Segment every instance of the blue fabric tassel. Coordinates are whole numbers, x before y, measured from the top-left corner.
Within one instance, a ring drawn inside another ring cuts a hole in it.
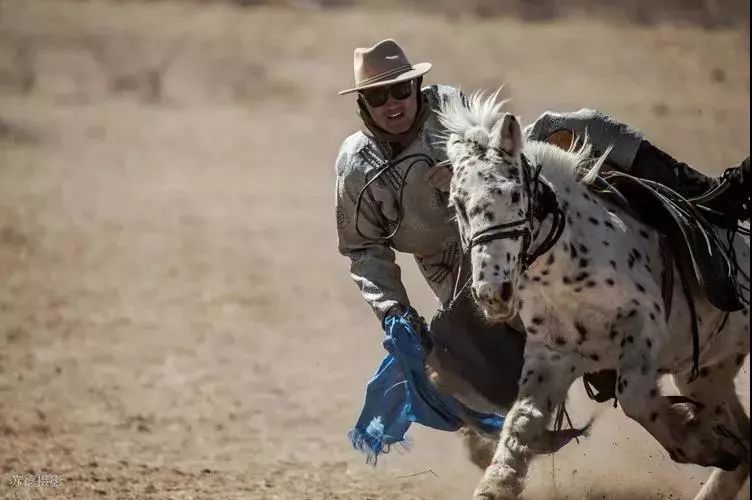
[[[366,463],[376,464],[379,455],[388,452],[391,445],[397,443],[406,444],[405,434],[412,422],[440,430],[455,432],[467,422],[473,422],[482,432],[497,433],[502,429],[504,418],[498,415],[478,413],[452,397],[441,393],[428,380],[424,365],[425,355],[420,342],[420,338],[409,320],[400,316],[388,316],[384,323],[386,335],[383,345],[388,353],[375,374],[367,384],[364,408],[354,428],[348,435],[354,448],[367,454]]]

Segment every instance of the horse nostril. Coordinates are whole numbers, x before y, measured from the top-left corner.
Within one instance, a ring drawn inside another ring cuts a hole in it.
[[[500,295],[501,300],[505,302],[509,301],[512,295],[512,285],[510,281],[504,281],[501,286],[501,297]]]

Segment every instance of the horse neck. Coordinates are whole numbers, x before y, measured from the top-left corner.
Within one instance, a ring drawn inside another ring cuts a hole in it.
[[[583,214],[592,209],[592,204],[582,195],[586,192],[586,188],[576,181],[571,181],[556,179],[557,183],[549,182],[557,198],[557,202],[564,215],[565,224],[561,234],[554,245],[534,262],[530,269],[546,267],[545,263],[550,253],[554,253],[558,255],[567,254],[571,255],[571,248],[574,247],[576,252],[578,242],[577,233],[574,229],[573,224],[578,224],[578,220],[573,214],[579,212]],[[549,214],[535,226],[537,230],[537,237],[533,240],[532,247],[537,248],[545,239],[551,230],[554,219],[553,215]],[[573,259],[558,259],[559,263],[556,267],[562,270],[562,273],[566,273],[577,266],[577,262]]]

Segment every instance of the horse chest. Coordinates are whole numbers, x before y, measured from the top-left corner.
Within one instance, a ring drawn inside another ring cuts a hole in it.
[[[562,300],[563,295],[558,295],[558,300],[542,295],[536,295],[535,300],[530,300],[529,305],[520,310],[520,316],[526,327],[528,341],[561,351],[576,352],[586,356],[591,356],[596,351],[604,351],[608,349],[611,343],[608,335],[609,327],[613,320],[611,311],[589,305],[572,300]]]

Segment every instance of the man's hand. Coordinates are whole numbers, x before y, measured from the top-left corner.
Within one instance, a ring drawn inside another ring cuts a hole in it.
[[[394,305],[387,311],[386,316],[386,317],[395,316],[400,316],[404,313],[404,308],[400,305]]]
[[[425,179],[427,183],[436,189],[444,193],[448,193],[450,190],[450,186],[452,175],[452,171],[449,165],[437,164],[428,170]]]

